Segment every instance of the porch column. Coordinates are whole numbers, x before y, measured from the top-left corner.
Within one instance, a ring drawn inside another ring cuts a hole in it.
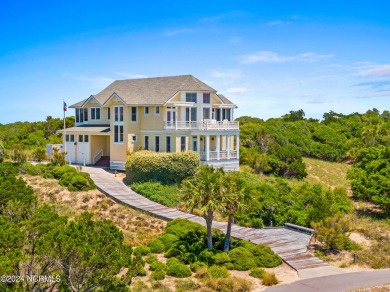
[[[207,133],[205,136],[205,145],[206,157],[206,161],[209,161],[210,159],[209,160],[210,156],[210,137]]]
[[[200,148],[201,150],[200,145],[200,135],[197,135],[197,142],[196,147],[197,145],[196,153],[197,151],[200,155]]]
[[[193,145],[193,137],[191,134],[189,137],[189,147],[185,149],[193,150],[194,152]]]
[[[220,160],[220,135],[216,135],[216,148],[217,156],[217,160]]]
[[[228,135],[226,137],[226,147],[227,155],[227,159],[230,159],[230,151],[231,145],[230,147],[231,141],[231,137],[232,136]]]
[[[175,128],[177,131],[177,127],[178,115],[178,106],[176,106],[175,109]]]
[[[190,130],[191,128],[191,109],[192,108],[188,107],[189,113],[189,125],[188,126]],[[199,147],[200,143],[199,145],[199,142],[196,143],[198,143],[197,147]]]
[[[239,159],[239,151],[240,139],[239,135],[240,134],[236,135],[236,154],[237,152],[236,156],[237,154],[237,159]]]

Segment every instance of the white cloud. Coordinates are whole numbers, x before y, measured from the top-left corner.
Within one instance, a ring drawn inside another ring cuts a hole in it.
[[[148,77],[142,74],[124,73],[126,72],[117,72],[116,74],[130,79],[135,79],[146,78]]]
[[[197,31],[197,29],[183,28],[179,28],[181,29],[168,29],[164,30],[163,35],[163,36],[167,37],[171,37],[176,35],[178,34],[189,33]]]
[[[84,76],[80,76],[76,78],[76,79],[83,82],[87,82],[92,84],[93,86],[100,87],[104,87],[113,82],[114,80],[114,79],[106,77],[101,76],[89,77]]]
[[[237,79],[241,77],[241,71],[237,70],[227,70],[223,71],[217,70],[213,70],[211,74],[213,76],[211,77],[222,79]]]
[[[334,57],[332,54],[326,55],[319,54],[311,52],[308,52],[296,55],[289,56],[281,55],[271,51],[259,51],[251,54],[243,55],[236,57],[241,63],[246,64],[257,63],[261,62],[268,63],[275,63],[294,62],[292,61],[299,62],[315,62]]]
[[[231,87],[233,88],[229,88],[224,91],[224,92],[229,93],[244,93],[248,91],[248,88],[242,87]]]
[[[288,21],[276,20],[275,21],[271,21],[264,24],[267,26],[286,26],[291,24],[292,23]]]
[[[377,65],[371,66],[360,71],[358,75],[364,76],[368,76],[384,78],[389,78],[390,76],[390,65],[388,64],[384,64],[386,65]]]

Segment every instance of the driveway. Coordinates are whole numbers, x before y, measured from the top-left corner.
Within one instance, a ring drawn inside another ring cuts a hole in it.
[[[379,270],[362,272],[345,273],[341,274],[321,277],[302,280],[288,284],[268,288],[264,291],[269,292],[307,292],[311,291],[332,292],[345,291],[349,290],[374,286],[388,284],[390,290],[390,269],[383,270]],[[365,292],[370,290],[361,290]]]

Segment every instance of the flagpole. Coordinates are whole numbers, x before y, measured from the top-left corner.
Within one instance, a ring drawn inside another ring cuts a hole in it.
[[[63,120],[64,126],[64,132],[63,136],[64,146],[65,159],[67,155],[66,152],[66,128],[65,113],[66,112],[65,109],[65,102],[63,98],[63,110],[64,116]]]

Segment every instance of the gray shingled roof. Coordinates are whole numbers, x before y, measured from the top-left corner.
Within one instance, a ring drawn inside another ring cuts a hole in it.
[[[228,104],[233,104],[230,100],[223,95],[221,94],[217,94],[219,97],[223,102],[223,103]]]
[[[179,76],[175,76],[122,80],[115,81],[99,93],[93,96],[103,105],[110,97],[114,92],[128,104],[132,105],[143,104],[163,104],[167,101],[179,91],[207,91],[216,92],[216,90],[191,75],[183,75]],[[85,100],[72,105],[71,107],[81,107],[85,101]],[[223,96],[221,99],[228,104],[233,104],[228,99]]]
[[[98,125],[96,126],[80,126],[68,128],[66,130],[67,133],[75,132],[87,134],[96,134],[101,133],[101,134],[110,132],[110,126],[108,125]],[[57,133],[62,133],[65,131],[63,130],[58,130]]]

